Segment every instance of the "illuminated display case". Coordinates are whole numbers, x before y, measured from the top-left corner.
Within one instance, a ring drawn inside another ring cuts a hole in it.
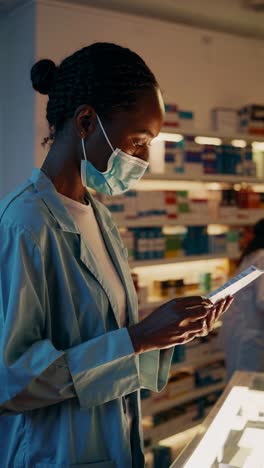
[[[212,410],[200,428],[198,433],[186,448],[170,467],[173,468],[253,468],[264,468],[264,373],[258,373],[236,372],[233,377],[222,396]]]

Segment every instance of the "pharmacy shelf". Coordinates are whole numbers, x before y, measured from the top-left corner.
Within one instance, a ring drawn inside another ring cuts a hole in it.
[[[170,258],[154,259],[133,261],[129,261],[129,264],[131,268],[142,267],[147,266],[162,265],[178,263],[194,262],[198,261],[214,259],[225,258],[229,258],[231,257],[226,254],[228,253],[222,253],[218,254],[207,254],[192,256],[181,256]]]
[[[224,389],[225,385],[225,381],[217,384],[213,385],[206,386],[206,388],[198,388],[190,392],[187,392],[182,395],[172,399],[164,398],[164,401],[155,401],[151,398],[142,400],[141,404],[142,408],[142,416],[144,417],[148,416],[152,416],[160,412],[168,410],[172,408],[207,395],[213,392]]]
[[[144,175],[142,181],[147,180],[157,181],[158,180],[167,181],[165,180],[176,181],[188,181],[209,183],[238,184],[244,183],[259,184],[264,184],[264,179],[246,176],[237,175],[228,175],[214,174],[208,175],[204,174],[198,175],[193,175],[181,173],[172,173],[148,173]],[[140,183],[139,181],[138,189],[140,189]]]
[[[194,368],[192,369],[198,368],[205,365],[225,359],[225,355],[221,352],[216,352],[218,353],[213,353],[203,358],[192,360],[180,362],[171,366],[171,374],[180,370],[190,368]]]
[[[214,405],[211,405],[205,409],[203,418],[198,419],[189,421],[184,424],[179,425],[179,418],[174,418],[166,422],[154,427],[143,429],[144,436],[144,440],[150,441],[150,444],[148,446],[148,451],[154,446],[158,444],[171,447],[176,446],[178,442],[176,438],[178,436],[182,436],[186,433],[191,429],[197,433],[202,428],[202,424],[205,419],[212,409]],[[165,440],[172,437],[176,439],[174,443],[171,441]],[[193,431],[190,439],[194,437]]]
[[[144,440],[151,440],[150,447],[154,446],[162,440],[174,435],[180,434],[185,432],[196,427],[198,431],[198,429],[202,421],[202,420],[195,421],[191,421],[179,427],[178,428],[177,422],[177,418],[174,418],[165,423],[143,430]]]
[[[181,135],[186,136],[184,135],[195,136],[200,136],[214,138],[220,138],[226,142],[230,142],[233,140],[243,140],[248,143],[252,143],[256,141],[259,142],[264,142],[264,137],[256,135],[249,135],[245,133],[237,133],[227,134],[224,132],[208,129],[184,129],[179,127],[174,128],[165,127],[161,129],[161,133],[165,133]]]
[[[263,217],[263,210],[259,208],[259,214],[255,214],[254,216],[249,216],[245,213],[241,218],[239,217],[232,219],[205,217],[196,217],[186,216],[182,215],[174,219],[170,219],[161,217],[161,219],[153,218],[144,218],[116,220],[116,222],[119,228],[144,228],[153,227],[176,226],[202,226],[215,224],[229,226],[238,226],[253,225]]]

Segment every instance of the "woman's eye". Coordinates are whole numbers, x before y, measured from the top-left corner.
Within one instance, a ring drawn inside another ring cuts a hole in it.
[[[134,147],[143,147],[145,143],[141,141],[136,140],[132,140],[132,143]]]
[[[136,140],[132,140],[132,143],[134,147],[141,147],[139,148],[146,146],[150,146],[151,144],[152,143],[147,143],[146,141],[144,142]]]

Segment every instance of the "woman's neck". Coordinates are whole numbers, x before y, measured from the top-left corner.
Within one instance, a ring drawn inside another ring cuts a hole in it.
[[[70,151],[69,146],[66,150],[66,146],[54,142],[41,168],[45,174],[49,177],[58,192],[67,197],[84,204],[87,204],[86,192],[87,192],[81,181],[80,170],[78,166],[78,161]]]

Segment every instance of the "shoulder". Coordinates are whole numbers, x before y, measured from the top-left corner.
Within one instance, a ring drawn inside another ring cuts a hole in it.
[[[43,207],[43,204],[35,192],[34,186],[31,181],[27,181],[16,189],[16,190],[10,193],[0,201],[0,230],[5,226],[17,231],[24,232],[31,236],[37,243],[39,243],[40,233],[46,224],[45,215],[45,211]]]

